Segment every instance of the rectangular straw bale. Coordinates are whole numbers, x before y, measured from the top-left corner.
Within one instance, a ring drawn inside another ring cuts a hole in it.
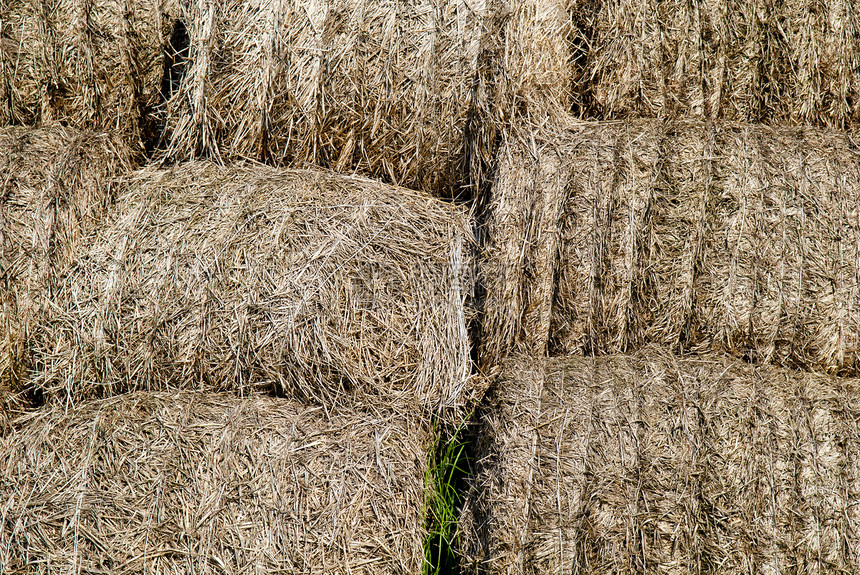
[[[150,109],[159,103],[162,77],[164,72],[164,46],[173,23],[168,14],[177,12],[174,0],[5,0],[0,9],[0,97],[0,124],[41,125],[55,121],[79,129],[105,130],[120,135],[142,153],[142,139],[152,137],[146,122]]]
[[[538,92],[568,89],[566,61],[531,49],[553,45],[551,52],[565,54],[567,18],[562,2],[499,2],[455,0],[376,1],[364,0],[255,0],[240,3],[217,0],[189,0],[182,5],[189,36],[189,56],[180,85],[165,107],[166,141],[165,159],[209,158],[226,161],[232,158],[250,158],[272,164],[303,168],[310,164],[345,173],[359,173],[411,188],[447,194],[456,193],[469,166],[491,157],[496,143],[492,135],[494,125],[505,120],[495,110],[529,98],[539,101]],[[510,31],[510,40],[500,31]]]
[[[514,349],[530,352],[603,354],[633,350],[650,341],[678,350],[718,349],[755,362],[769,362],[842,374],[857,374],[860,364],[860,154],[851,134],[806,128],[769,128],[744,125],[645,121],[623,123],[582,123],[541,135],[512,134],[501,155],[493,195],[488,248],[482,271],[487,289],[483,363]]]
[[[16,422],[17,431],[0,439],[0,499],[3,503],[0,527],[0,569],[4,574],[65,573],[197,573],[409,574],[420,573],[423,560],[423,510],[428,434],[401,417],[379,412],[342,411],[330,417],[321,407],[308,407],[294,401],[258,395],[245,398],[201,392],[163,393],[138,392],[84,404],[68,412],[60,406],[45,407]]]
[[[328,405],[399,400],[429,411],[456,404],[471,374],[467,327],[474,261],[470,219],[464,209],[423,194],[363,179],[309,171],[289,171],[259,166],[220,167],[209,162],[192,162],[167,170],[147,168],[129,176],[110,216],[66,276],[39,329],[42,340],[33,346],[34,366],[29,384],[50,399],[71,400],[138,389],[154,390],[180,388],[231,390],[267,389]]]
[[[572,2],[577,24],[571,45],[575,51],[574,88],[576,109],[585,116],[607,120],[631,116],[666,117],[693,115],[711,119],[778,124],[791,123],[843,128],[857,125],[860,118],[860,15],[856,0],[790,0],[782,3],[765,0],[708,0],[700,3],[677,0],[599,0],[595,2]]]
[[[0,397],[10,391],[24,374],[26,359],[25,351],[33,316],[43,299],[51,299],[57,287],[57,276],[71,261],[83,238],[90,233],[105,214],[115,192],[113,179],[131,168],[131,149],[111,136],[56,126],[48,128],[0,128],[0,306]]]
[[[860,384],[859,380],[794,372],[772,366],[755,367],[719,353],[681,359],[656,347],[632,354],[595,358],[514,359],[506,363],[480,417],[484,440],[461,521],[464,573],[550,574],[831,573],[854,573],[860,569],[860,434]]]

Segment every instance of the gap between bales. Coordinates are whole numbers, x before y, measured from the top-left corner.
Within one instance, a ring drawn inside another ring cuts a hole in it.
[[[474,413],[469,413],[458,422],[438,422],[434,427],[431,446],[428,450],[429,463],[425,483],[427,491],[425,518],[427,525],[424,547],[425,553],[423,575],[445,575],[459,573],[459,558],[458,551],[460,538],[459,515],[467,480],[471,472],[472,463],[469,448],[473,440],[471,423]]]

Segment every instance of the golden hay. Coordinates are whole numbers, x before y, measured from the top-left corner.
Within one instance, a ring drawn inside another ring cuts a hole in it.
[[[511,135],[500,157],[482,274],[487,287],[482,359],[485,366],[509,352],[602,354],[633,350],[649,341],[677,350],[718,349],[749,360],[849,375],[860,371],[860,153],[850,134],[809,129],[774,129],[730,124],[712,125],[696,122],[639,121],[626,123],[578,124],[542,135]]]
[[[633,116],[681,116],[691,114],[708,118],[747,122],[809,124],[833,127],[857,126],[860,119],[860,13],[854,0],[790,0],[782,3],[765,0],[710,0],[702,3],[679,0],[600,0],[592,2],[572,1],[577,26],[571,43],[575,50],[574,109],[588,118],[611,119]]]
[[[401,2],[396,1],[262,0],[234,3],[217,0],[190,0],[182,6],[189,37],[189,55],[179,87],[165,107],[167,145],[164,159],[210,158],[214,159],[247,158],[291,167],[322,166],[343,173],[356,172],[412,188],[452,195],[465,180],[464,173],[492,156],[496,143],[492,123],[503,121],[528,99],[543,103],[542,90],[549,100],[568,100],[555,94],[570,85],[566,58],[567,15],[561,2],[497,2],[456,0]]]
[[[67,274],[37,329],[41,340],[32,346],[33,368],[29,384],[50,399],[64,401],[131,390],[187,388],[229,390],[267,389],[327,405],[398,400],[415,409],[437,410],[457,404],[471,372],[467,328],[471,315],[467,302],[474,276],[470,221],[465,210],[423,194],[362,179],[308,171],[288,171],[258,166],[223,167],[198,161],[168,170],[144,169],[128,177],[111,215]]]
[[[248,398],[196,392],[175,394],[139,392],[88,403],[67,413],[59,406],[40,410],[15,423],[21,429],[0,440],[0,571],[6,574],[55,573],[198,573],[419,574],[423,558],[423,510],[427,436],[398,415],[343,411],[329,417],[321,407],[305,407],[293,401],[256,395]]]
[[[0,123],[38,125],[55,121],[80,129],[102,130],[122,135],[132,146],[142,152],[142,138],[150,137],[145,121],[149,109],[159,103],[159,91],[164,68],[163,47],[172,22],[165,11],[177,12],[171,0],[10,0],[2,2],[0,13]]]
[[[82,240],[96,225],[104,215],[115,191],[112,179],[130,168],[130,149],[110,136],[58,127],[40,129],[0,128],[0,307],[0,403],[25,369],[25,349],[32,317],[41,300],[52,297],[57,287],[57,275],[72,259]]]
[[[719,354],[682,359],[654,348],[630,356],[509,361],[481,416],[484,441],[461,522],[465,573],[548,574],[665,573],[856,573],[860,568],[860,476],[857,455],[860,451],[860,381],[797,373],[770,366],[757,368]]]

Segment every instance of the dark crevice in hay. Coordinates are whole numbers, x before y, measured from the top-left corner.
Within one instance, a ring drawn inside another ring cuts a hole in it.
[[[455,484],[458,495],[457,513],[458,527],[456,546],[453,550],[455,558],[450,571],[451,575],[470,574],[475,572],[474,566],[466,563],[462,552],[465,541],[463,537],[464,531],[462,520],[463,514],[467,509],[474,515],[470,525],[474,526],[476,536],[483,541],[489,541],[488,521],[492,514],[492,506],[484,499],[474,499],[475,495],[472,485],[482,462],[478,459],[487,451],[485,443],[492,437],[487,434],[486,426],[480,415],[494,409],[493,399],[495,392],[495,381],[482,397],[460,430],[460,439],[465,446],[463,457],[463,465],[455,476]]]
[[[473,203],[477,217],[481,221],[485,219],[493,182],[492,167],[493,159],[501,141],[501,135],[488,127],[477,104],[481,82],[479,74],[475,74],[471,91],[472,102],[466,118],[463,133],[463,141],[464,151],[461,155],[462,161],[460,172],[466,176],[465,184],[459,187],[455,197],[467,199]],[[483,66],[491,66],[490,59],[484,54],[479,60],[485,62]],[[491,149],[493,153],[487,156],[486,151]]]
[[[18,52],[21,41],[17,32],[9,18],[9,6],[12,2],[8,1],[0,5],[0,122],[8,126],[21,124],[22,120],[19,114],[16,91],[16,77],[20,58]]]
[[[593,83],[589,75],[588,60],[597,32],[594,25],[600,5],[600,0],[590,0],[580,5],[576,5],[576,9],[568,9],[573,23],[568,40],[571,53],[570,65],[572,70],[571,105],[571,111],[577,117],[585,119],[595,119],[599,117],[600,111],[593,92]]]
[[[571,226],[570,221],[575,216],[570,213],[571,199],[574,192],[569,182],[568,182],[562,195],[563,200],[562,207],[559,213],[559,221],[558,226],[560,235],[563,241]],[[550,314],[549,333],[547,339],[547,356],[551,357],[558,354],[561,349],[559,339],[556,335],[562,327],[558,325],[556,314]],[[551,306],[557,305],[556,296],[561,288],[563,281],[563,274],[564,266],[560,265],[555,265],[552,271],[551,290]]]
[[[474,313],[468,325],[469,349],[472,377],[480,376],[480,369],[482,338],[484,331],[484,312],[487,295],[487,287],[480,277],[480,271],[476,265],[476,276],[473,287],[473,304]],[[488,210],[481,210],[477,212],[473,211],[472,228],[475,243],[472,252],[474,261],[479,262],[487,244],[486,221]]]
[[[767,123],[774,121],[774,115],[780,101],[788,95],[784,93],[787,87],[784,82],[775,79],[787,79],[794,76],[791,63],[788,61],[784,30],[786,25],[776,10],[776,5],[770,2],[756,3],[756,13],[755,28],[757,35],[754,40],[760,56],[756,62],[757,68],[752,93],[754,98],[753,103],[752,114],[747,121]],[[758,16],[763,15],[763,19]]]
[[[26,410],[32,410],[37,409],[45,405],[45,398],[40,388],[30,387],[21,394],[22,404],[23,402],[22,408]]]
[[[74,44],[79,50],[75,64],[82,90],[83,107],[92,122],[96,125],[102,124],[102,102],[99,85],[96,76],[95,47],[96,37],[95,28],[93,24],[93,0],[84,0],[77,6],[80,11],[77,15],[77,21],[74,25],[76,36]]]
[[[497,153],[501,146],[502,132],[487,118],[489,102],[487,101],[498,88],[496,84],[501,73],[498,50],[483,49],[478,56],[477,65],[469,92],[469,104],[463,130],[463,147],[460,170],[462,184],[455,195],[457,199],[464,199],[471,204],[476,259],[484,252],[489,240],[487,226],[491,213],[492,190],[496,179]],[[484,312],[487,290],[485,283],[479,280],[474,284],[474,303],[476,312],[469,326],[470,352],[473,371],[476,375],[480,362]],[[499,42],[504,34],[504,27],[498,18],[493,18],[487,37]]]
[[[458,562],[463,573],[474,574],[487,572],[478,566],[490,557],[482,552],[489,549],[492,534],[490,528],[491,520],[495,506],[491,501],[471,485],[479,476],[481,468],[488,465],[486,454],[492,452],[494,438],[487,421],[487,414],[495,413],[498,409],[497,392],[499,381],[494,380],[484,395],[471,418],[467,440],[467,451],[469,464],[469,475],[465,478],[467,482],[462,491],[464,501],[459,511],[459,526],[461,533],[458,543]],[[462,539],[464,534],[468,535],[469,539]],[[468,517],[463,515],[468,512]]]
[[[715,128],[711,122],[706,122],[700,169],[703,175],[701,194],[699,205],[691,230],[690,244],[693,248],[689,256],[689,261],[682,299],[682,324],[678,340],[675,345],[679,352],[688,347],[694,339],[694,334],[697,328],[697,315],[698,305],[696,288],[707,256],[706,249],[706,238],[710,233],[708,222],[712,189],[714,157],[717,152],[715,144]]]
[[[746,341],[741,344],[751,349],[756,338],[756,325],[763,325],[760,303],[767,288],[764,284],[767,280],[764,276],[768,271],[762,269],[761,263],[758,259],[752,261],[751,270],[753,279],[749,296],[751,306],[746,333]],[[763,144],[758,134],[747,134],[754,149],[756,176],[760,181],[765,181],[766,175],[764,165],[779,160],[772,157],[769,150]],[[751,234],[751,240],[754,253],[762,253],[768,240],[762,237],[762,231],[766,226],[763,215],[763,210],[757,210],[754,216]],[[768,206],[765,196],[765,186],[759,185],[755,192],[757,196],[756,201],[761,206]],[[759,360],[769,361],[770,357],[764,357]],[[771,355],[766,351],[762,350],[762,354]],[[781,301],[776,301],[777,306],[781,305]]]
[[[463,131],[463,150],[460,155],[461,159],[461,178],[465,181],[467,193],[473,203],[476,215],[481,220],[485,219],[494,180],[495,162],[502,138],[502,132],[492,118],[493,107],[500,104],[494,100],[499,97],[504,71],[500,46],[504,46],[506,33],[504,24],[505,16],[494,14],[488,23],[488,28],[484,33],[482,39],[482,48],[477,58],[475,71],[472,77],[469,92],[469,99]]]
[[[163,49],[163,68],[157,109],[162,110],[156,114],[153,109],[154,118],[149,137],[144,139],[147,155],[151,157],[157,150],[163,150],[166,145],[166,123],[164,106],[178,91],[185,73],[190,50],[190,38],[184,19],[176,18],[173,22],[170,35]]]
[[[40,0],[38,6],[37,29],[43,41],[40,53],[36,55],[46,69],[36,87],[41,93],[41,105],[39,109],[34,111],[36,122],[43,124],[55,120],[55,110],[60,109],[65,98],[65,90],[58,76],[58,72],[61,68],[57,52],[57,38],[56,25],[54,21],[55,7],[51,0]]]
[[[596,172],[593,177],[597,185],[592,205],[591,230],[590,270],[587,291],[589,299],[586,323],[586,337],[582,351],[587,355],[597,355],[604,345],[603,336],[604,313],[603,302],[605,297],[604,290],[604,283],[607,273],[607,255],[606,251],[611,240],[613,212],[613,198],[620,176],[618,168],[618,145],[610,145],[608,151],[613,157],[609,161],[612,168],[609,185],[605,187],[600,183],[603,178]],[[605,149],[604,143],[600,137],[594,141],[594,166],[595,172],[606,160],[600,158]]]

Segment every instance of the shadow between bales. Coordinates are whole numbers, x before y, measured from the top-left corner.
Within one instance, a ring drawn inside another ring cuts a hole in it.
[[[458,575],[462,573],[459,558],[459,519],[468,486],[468,480],[472,475],[473,454],[477,439],[473,422],[475,412],[471,412],[457,425],[435,423],[434,442],[429,452],[429,463],[425,482],[427,487],[425,507],[426,533],[423,575]]]
[[[159,94],[158,104],[152,109],[144,111],[142,118],[142,134],[147,158],[151,158],[158,151],[163,149],[166,143],[166,116],[165,105],[179,89],[186,70],[186,66],[190,52],[190,38],[185,22],[178,17],[173,23],[171,33],[167,43],[163,48],[163,70]]]

